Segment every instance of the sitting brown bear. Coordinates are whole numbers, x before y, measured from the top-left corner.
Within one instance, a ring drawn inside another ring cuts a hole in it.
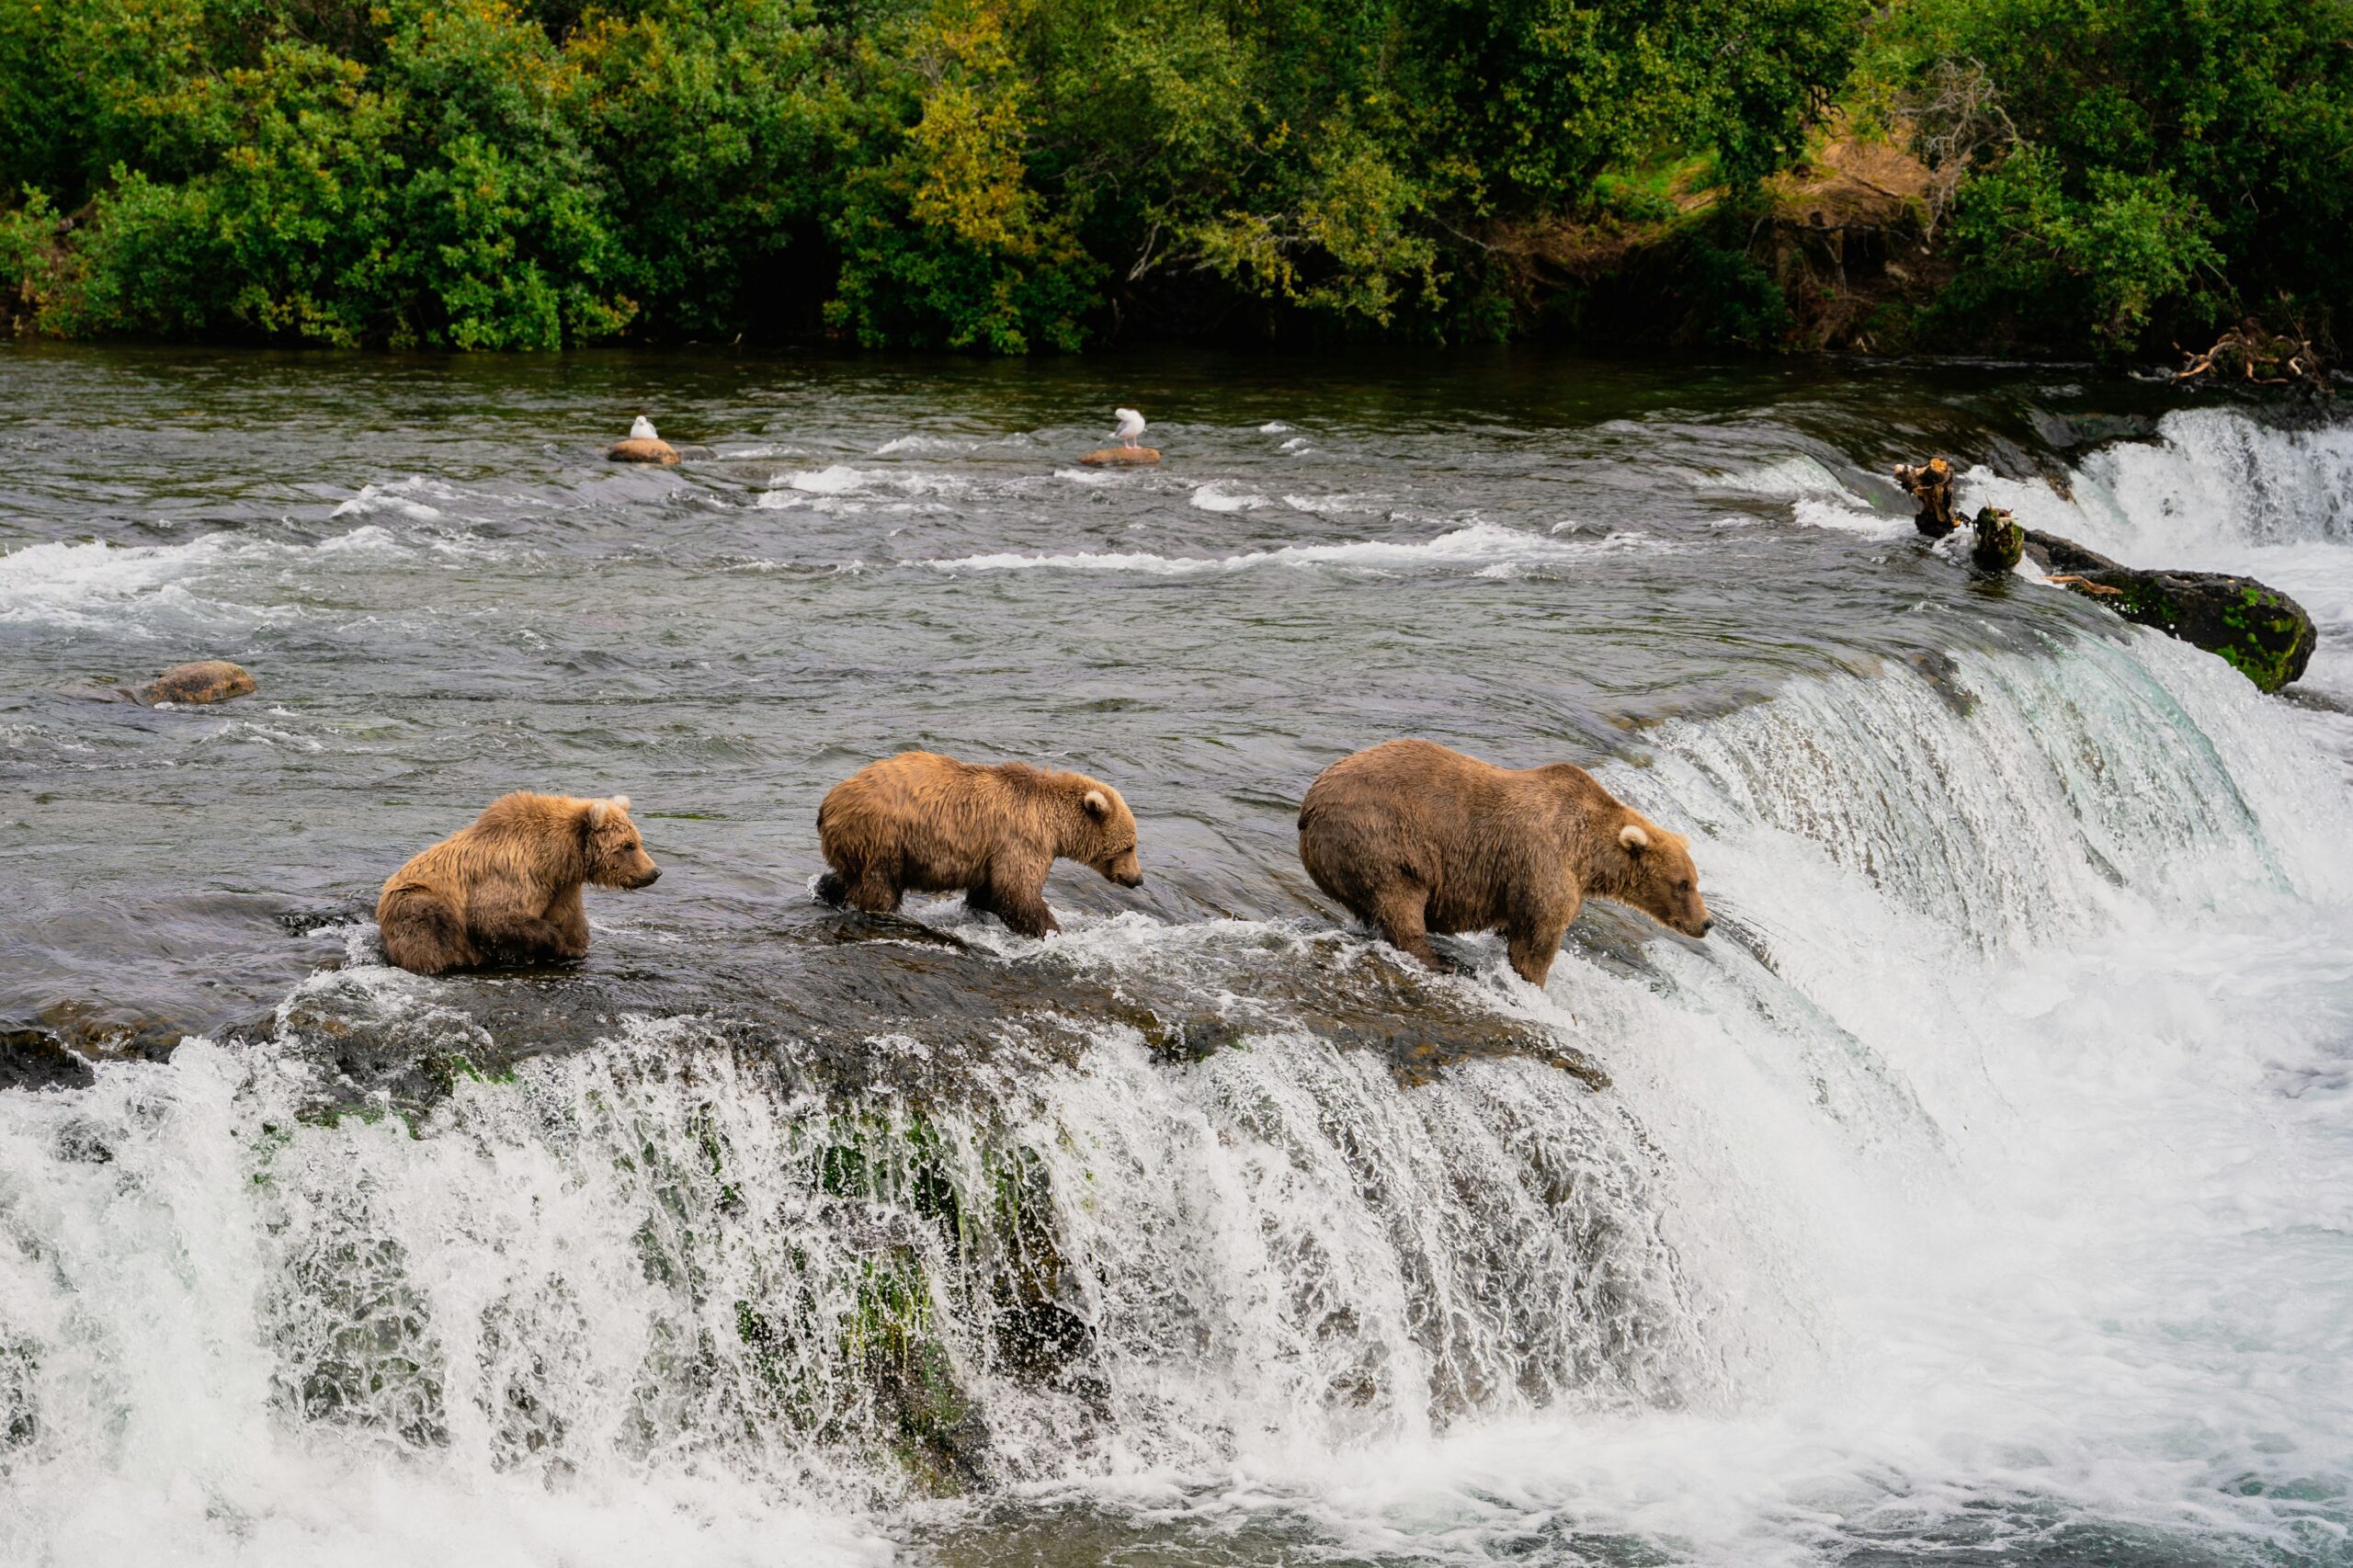
[[[1658,827],[1618,801],[1581,768],[1563,763],[1518,771],[1499,767],[1421,739],[1392,741],[1342,759],[1320,775],[1307,792],[1299,819],[1301,859],[1318,886],[1379,930],[1385,940],[1433,968],[1439,967],[1427,934],[1503,929],[1512,967],[1532,984],[1543,985],[1563,934],[1587,895],[1625,903],[1687,936],[1704,937],[1711,925],[1684,837]]]
[[[489,963],[582,957],[589,937],[580,892],[584,883],[631,889],[647,887],[660,876],[628,813],[629,799],[590,800],[517,791],[494,801],[472,825],[412,858],[383,885],[376,913],[388,957],[399,967],[427,975]]]
[[[1080,860],[1123,887],[1141,885],[1136,824],[1118,790],[1082,774],[1040,770],[1026,765],[977,766],[927,752],[911,751],[870,764],[830,790],[817,813],[821,847],[830,868],[815,890],[825,902],[874,913],[895,912],[904,892],[965,891],[971,909],[996,915],[1017,934],[1038,937],[1061,928],[1043,899],[1044,882],[1056,858]]]

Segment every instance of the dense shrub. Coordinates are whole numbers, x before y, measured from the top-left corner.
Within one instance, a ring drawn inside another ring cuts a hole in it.
[[[0,0],[0,300],[46,331],[538,349],[631,334],[674,340],[824,324],[855,342],[1014,351],[1070,347],[1113,324],[1427,337],[1501,335],[1530,301],[1496,240],[1567,222],[1675,230],[1629,265],[1652,266],[1662,336],[1768,345],[1790,321],[1772,275],[1751,255],[1759,182],[1793,161],[1837,94],[1946,159],[1932,213],[1956,281],[1927,314],[1936,339],[2124,351],[2248,309],[2324,315],[2353,292],[2353,0]],[[1662,170],[1703,170],[1720,196],[1707,215],[1666,199]]]
[[[2040,346],[2119,349],[2199,329],[2246,310],[2321,317],[2353,296],[2353,253],[2345,244],[2353,206],[2353,4],[2346,0],[1913,0],[1893,9],[1875,38],[1870,75],[1917,88],[1961,61],[1993,87],[2013,146],[1986,147],[1957,193],[1951,240],[1961,273],[1942,309],[1949,331],[1970,337],[2007,327]]]

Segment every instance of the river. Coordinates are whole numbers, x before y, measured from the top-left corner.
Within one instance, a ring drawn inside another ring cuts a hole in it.
[[[1039,362],[609,353],[498,359],[11,346],[0,361],[0,1562],[305,1564],[2047,1564],[2353,1563],[2353,423],[2199,399],[2093,369],[1490,355],[1287,358],[1150,350]],[[1571,759],[1691,841],[1717,930],[1699,942],[1590,904],[1541,993],[1510,975],[1498,937],[1443,939],[1452,974],[1402,963],[1318,896],[1295,858],[1299,796],[1341,754],[1408,733],[1517,766]],[[941,898],[874,920],[815,903],[817,801],[860,763],[907,746],[1077,767],[1120,786],[1141,822],[1142,888],[1058,868],[1059,937],[1030,942]],[[426,981],[383,964],[369,911],[387,873],[512,788],[631,796],[661,882],[588,897],[595,948],[580,965]],[[1942,451],[1964,469],[1961,493],[2137,564],[2245,570],[2302,598],[2324,642],[2302,686],[2268,698],[2223,664],[2018,573],[1995,581],[1915,536],[1889,468]],[[244,664],[259,693],[209,710],[100,700],[184,659]],[[1083,469],[1120,403],[1144,410],[1159,468]],[[641,411],[690,453],[670,471],[600,460]]]

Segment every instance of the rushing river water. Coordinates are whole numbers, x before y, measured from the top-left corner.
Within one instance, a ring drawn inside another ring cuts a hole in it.
[[[2353,426],[2221,406],[2075,370],[1583,361],[1529,355],[1366,363],[1142,354],[1040,364],[619,356],[494,361],[67,350],[0,351],[0,1562],[415,1564],[1200,1563],[2349,1563],[2353,1548]],[[1542,993],[1511,977],[1495,937],[1453,939],[1450,976],[1401,965],[1313,892],[1294,854],[1298,797],[1336,756],[1407,733],[1516,765],[1570,758],[1692,840],[1718,931],[1699,943],[1591,905]],[[1142,888],[1057,869],[1061,937],[1027,942],[942,899],[871,921],[813,902],[819,797],[862,761],[907,746],[1078,767],[1120,785],[1142,823]],[[515,787],[631,796],[662,882],[588,899],[596,948],[580,966],[427,982],[384,967],[369,913],[386,873]],[[1991,582],[1915,537],[1889,466],[1945,451],[1981,499],[2136,563],[2249,570],[2304,599],[2325,644],[2301,690],[2267,699],[2228,667],[2020,574]],[[261,691],[215,710],[98,700],[186,658],[243,662]],[[1144,408],[1161,468],[1082,470],[1119,403]],[[696,451],[669,472],[599,460],[640,410]]]

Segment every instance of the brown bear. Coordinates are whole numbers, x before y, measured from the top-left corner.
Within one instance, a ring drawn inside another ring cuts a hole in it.
[[[633,889],[648,886],[661,875],[628,813],[628,797],[592,800],[517,791],[494,801],[472,825],[414,857],[383,884],[376,914],[388,956],[399,967],[427,975],[492,963],[582,957],[588,949],[588,933],[581,894],[583,883]]]
[[[1564,763],[1515,771],[1480,761],[1423,739],[1395,740],[1342,759],[1315,778],[1299,816],[1300,857],[1316,885],[1375,927],[1385,940],[1433,968],[1439,967],[1427,934],[1502,929],[1513,969],[1541,987],[1564,933],[1587,895],[1627,903],[1687,936],[1704,937],[1711,925],[1685,839],[1653,824],[1615,799],[1583,769]]]
[[[928,752],[911,751],[868,765],[829,790],[818,812],[818,832],[829,869],[815,891],[827,903],[875,913],[896,912],[905,892],[965,892],[970,908],[997,916],[1017,934],[1040,937],[1061,927],[1042,898],[1048,873],[1057,858],[1081,861],[1119,885],[1132,888],[1142,883],[1135,822],[1117,790],[1086,776],[1012,764],[982,767]]]

